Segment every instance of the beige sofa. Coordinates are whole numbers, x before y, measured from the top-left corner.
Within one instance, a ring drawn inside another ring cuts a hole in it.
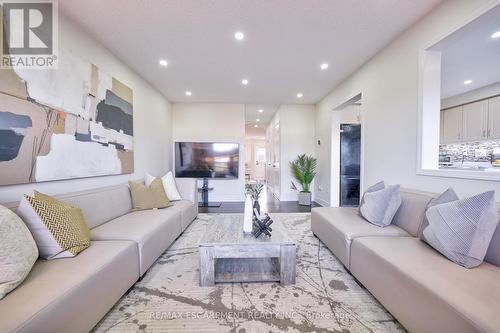
[[[92,245],[75,257],[48,261],[38,260],[26,280],[17,288],[0,301],[0,332],[89,332],[131,286],[143,275],[155,261],[189,225],[197,217],[198,207],[198,198],[196,181],[192,179],[176,179],[177,185],[183,200],[174,202],[171,208],[133,212],[130,193],[127,185],[114,186],[60,196],[63,201],[80,207],[83,211],[91,232]],[[16,204],[10,204],[10,208],[15,209]]]
[[[320,207],[312,209],[311,227],[313,232],[336,256],[359,282],[363,284],[410,332],[446,333],[477,332],[500,332],[500,225],[497,229],[487,253],[486,261],[477,268],[467,269],[453,263],[418,238],[426,206],[434,194],[408,190],[402,190],[402,204],[390,226],[385,228],[373,226],[358,215],[357,209]]]

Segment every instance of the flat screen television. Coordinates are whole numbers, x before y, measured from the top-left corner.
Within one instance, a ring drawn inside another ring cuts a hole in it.
[[[239,171],[239,143],[215,143],[193,142],[175,142],[175,176],[181,178],[203,178],[226,179],[237,179]]]

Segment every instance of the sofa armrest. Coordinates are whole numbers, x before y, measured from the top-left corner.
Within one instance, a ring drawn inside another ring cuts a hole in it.
[[[198,205],[198,191],[197,180],[193,178],[175,178],[175,183],[176,181],[177,188],[181,196],[184,200],[189,200],[193,202],[197,207]]]

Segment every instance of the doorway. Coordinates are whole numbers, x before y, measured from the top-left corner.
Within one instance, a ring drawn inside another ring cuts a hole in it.
[[[361,124],[340,124],[340,184],[339,188],[340,192],[340,207],[358,206],[360,198],[360,173],[361,151]]]
[[[362,101],[361,93],[351,98],[333,110],[332,117],[332,134],[331,157],[331,180],[330,205],[334,207],[342,206],[347,207],[354,207],[359,205],[360,198],[363,182],[363,157],[362,124],[361,119]]]

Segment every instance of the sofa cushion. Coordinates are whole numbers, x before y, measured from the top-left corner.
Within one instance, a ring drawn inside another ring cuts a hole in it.
[[[495,203],[495,191],[490,191],[464,199],[453,201],[433,206],[428,209],[426,214],[429,224],[423,231],[425,241],[449,259],[458,264],[468,268],[476,267],[483,262],[491,240],[498,223],[498,218]]]
[[[405,230],[394,225],[390,225],[384,228],[376,226],[368,222],[360,216],[355,208],[341,207],[319,207],[312,209],[311,220],[311,227],[313,232],[334,254],[349,270],[350,268],[350,250],[352,240],[359,237],[374,236],[410,236]]]
[[[351,273],[411,332],[497,332],[500,325],[500,284],[500,268],[485,262],[475,269],[470,270],[455,264],[448,260],[418,238],[408,237],[366,237],[353,240],[351,252]]]
[[[363,195],[363,202],[359,209],[362,216],[371,223],[381,227],[385,227],[391,224],[394,216],[401,204],[400,185],[390,185],[381,190],[368,192]]]
[[[196,205],[192,202],[188,200],[182,200],[178,201],[173,201],[172,203],[173,207],[171,208],[177,209],[180,211],[181,215],[181,223],[182,231],[184,231],[194,220],[197,216],[198,212],[198,206]]]
[[[401,189],[401,196],[402,202],[393,219],[392,224],[399,226],[410,234],[416,238],[419,234],[421,227],[426,209],[429,202],[436,194],[426,192],[416,191],[418,190]]]
[[[8,293],[20,285],[29,273],[38,258],[39,252],[31,233],[19,216],[6,207],[0,205],[0,300]]]
[[[460,199],[452,188],[448,188],[448,189],[439,195],[431,199],[428,204],[426,208],[426,212],[431,207],[445,203],[458,200]],[[429,222],[425,213],[424,214],[418,237],[420,237],[422,240],[426,241],[424,234],[423,236],[423,231],[429,224]]]
[[[100,225],[110,220],[126,214],[132,210],[131,196],[128,186],[123,184],[118,186],[106,187],[58,196],[56,197],[63,201],[72,205],[80,208],[83,212],[86,222],[90,229]]]
[[[139,277],[138,256],[137,248],[133,242],[127,241],[115,241],[111,242],[92,242],[91,246],[75,257],[48,261],[44,260],[38,260],[25,281],[17,288],[0,301],[0,332],[9,332],[13,331],[24,332],[89,332]]]
[[[488,250],[486,254],[485,261],[500,267],[500,223],[498,223],[496,230],[491,240]]]
[[[40,256],[45,259],[54,259],[68,257],[73,257],[85,249],[90,245],[90,233],[82,212],[79,208],[69,205],[50,197],[36,193],[34,197],[28,196],[24,196],[17,210],[17,212],[24,221],[31,232],[37,244]]]
[[[156,178],[150,183],[152,184],[147,185],[141,182],[129,181],[129,185],[132,199],[133,210],[136,211],[141,210],[145,210],[157,208],[165,208],[170,205],[170,201],[165,192],[162,182],[160,178]]]
[[[139,252],[140,273],[141,277],[155,261],[172,243],[182,232],[181,214],[180,210],[172,206],[167,208],[138,211],[132,212],[112,220],[91,230],[91,240],[125,240],[136,241]]]

